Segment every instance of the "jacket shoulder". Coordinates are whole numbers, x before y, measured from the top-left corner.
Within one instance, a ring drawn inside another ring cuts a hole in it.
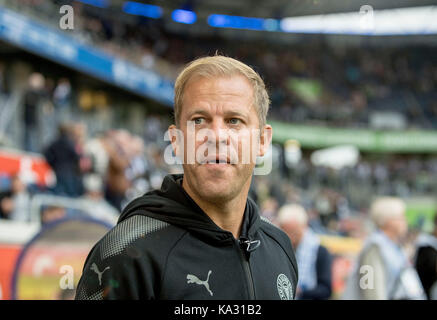
[[[260,216],[261,222],[261,230],[262,230],[277,241],[281,242],[281,244],[286,246],[287,248],[289,243],[290,245],[291,250],[292,249],[289,237],[288,238],[287,234],[265,217]]]
[[[154,298],[156,294],[156,289],[160,281],[166,262],[167,257],[173,246],[183,235],[185,231],[170,224],[154,218],[142,215],[134,215],[122,221],[113,228],[92,248],[85,262],[83,272],[77,290],[76,299],[125,299]]]
[[[296,278],[298,277],[298,273],[297,262],[295,256],[294,250],[291,243],[290,239],[287,234],[265,217],[260,216],[261,222],[261,230],[265,233],[271,238],[279,244],[279,245],[287,255],[293,267],[296,274]]]
[[[134,215],[119,223],[112,229],[100,240],[98,244],[100,248],[100,257],[102,260],[119,254],[125,250],[129,245],[142,238],[146,239],[147,235],[150,235],[159,231],[173,229],[170,224],[151,217],[140,215]]]

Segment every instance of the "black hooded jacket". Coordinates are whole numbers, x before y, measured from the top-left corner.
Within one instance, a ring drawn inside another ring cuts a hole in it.
[[[240,239],[235,239],[231,232],[219,228],[188,195],[181,186],[183,175],[167,175],[164,180],[161,189],[150,192],[130,203],[122,213],[116,226],[107,233],[93,248],[88,256],[77,288],[76,299],[234,299],[238,300],[253,299],[294,299],[297,281],[297,266],[291,243],[287,235],[264,218],[259,216],[257,205],[248,197]]]

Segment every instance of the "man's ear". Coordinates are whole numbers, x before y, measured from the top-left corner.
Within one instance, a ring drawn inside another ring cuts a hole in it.
[[[266,124],[261,130],[260,136],[260,140],[258,156],[264,156],[268,151],[270,145],[272,141],[273,131],[272,127],[270,125]]]
[[[176,157],[177,156],[178,156],[179,146],[180,140],[179,142],[178,131],[179,131],[175,125],[173,124],[171,125],[170,125],[168,129],[170,141],[172,146],[173,151]]]

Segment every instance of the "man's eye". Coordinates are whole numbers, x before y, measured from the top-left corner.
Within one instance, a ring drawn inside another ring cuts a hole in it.
[[[242,121],[240,119],[236,118],[231,118],[229,121],[230,124],[235,124],[233,125],[238,124]]]
[[[202,123],[204,119],[202,118],[196,118],[195,117],[194,122],[196,125],[202,124]]]

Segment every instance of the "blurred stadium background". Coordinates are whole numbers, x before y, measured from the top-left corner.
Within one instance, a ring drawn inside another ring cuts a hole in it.
[[[84,258],[94,242],[115,224],[119,210],[129,201],[153,188],[158,188],[165,174],[179,170],[163,162],[163,151],[168,146],[163,134],[172,120],[173,81],[184,64],[197,57],[219,53],[239,59],[255,68],[266,81],[272,101],[269,120],[273,127],[272,172],[265,176],[255,176],[251,193],[261,207],[263,215],[274,221],[279,206],[291,202],[302,203],[309,213],[311,227],[322,236],[322,241],[335,257],[333,268],[333,299],[340,297],[353,260],[371,229],[368,213],[370,202],[378,195],[394,195],[406,200],[410,236],[405,245],[412,255],[414,238],[420,231],[430,231],[437,203],[437,7],[427,0],[342,1],[338,0],[274,0],[261,2],[250,0],[190,0],[137,2],[118,0],[53,1],[47,0],[0,0],[0,299],[52,299],[73,297],[70,291],[58,293],[62,265],[74,265],[75,283],[79,280]],[[73,29],[61,29],[60,20],[66,13],[59,13],[62,5],[71,5],[74,11]],[[69,218],[81,218],[73,224]]]

